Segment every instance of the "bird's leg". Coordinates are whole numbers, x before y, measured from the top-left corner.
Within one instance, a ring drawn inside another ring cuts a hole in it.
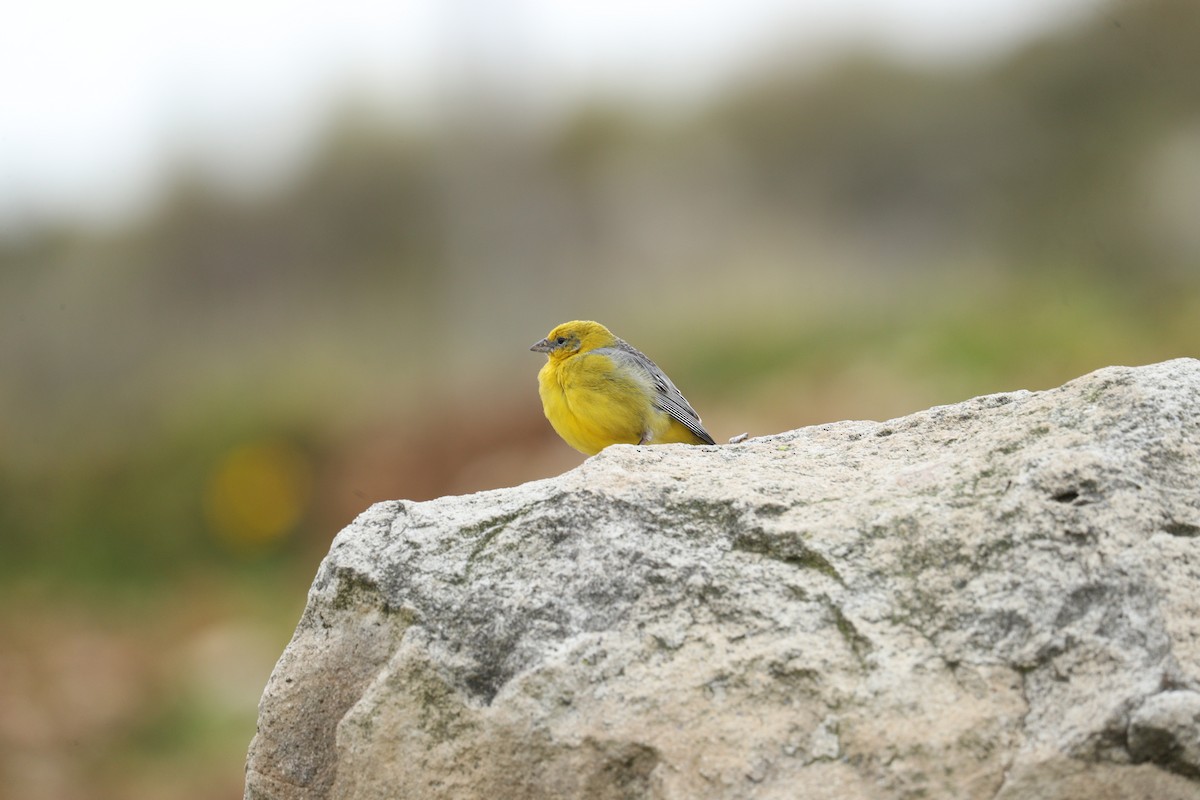
[[[648,431],[644,431],[637,445],[645,445],[650,444],[653,438],[652,432]]]

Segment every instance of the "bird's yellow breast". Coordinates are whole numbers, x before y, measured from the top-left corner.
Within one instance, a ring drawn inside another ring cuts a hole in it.
[[[546,416],[557,433],[572,447],[588,455],[594,455],[610,444],[660,440],[673,421],[653,404],[653,388],[639,377],[617,367],[609,357],[599,353],[580,353],[564,359],[550,359],[539,372],[539,391]]]

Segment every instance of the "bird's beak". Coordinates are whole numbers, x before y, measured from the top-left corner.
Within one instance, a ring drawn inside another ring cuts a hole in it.
[[[530,350],[536,352],[549,352],[552,348],[552,346],[548,339],[542,339],[530,347]]]

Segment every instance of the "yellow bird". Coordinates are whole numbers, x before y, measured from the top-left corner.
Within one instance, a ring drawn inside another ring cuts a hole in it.
[[[539,373],[539,391],[545,415],[555,430],[568,445],[588,455],[594,455],[609,445],[619,443],[642,444],[682,443],[693,444],[716,444],[710,434],[702,427],[700,418],[666,374],[645,355],[595,321],[571,321],[555,327],[547,337],[530,347],[532,351],[547,353],[548,360]]]

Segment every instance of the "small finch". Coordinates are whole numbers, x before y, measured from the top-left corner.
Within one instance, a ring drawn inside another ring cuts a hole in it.
[[[547,354],[548,360],[539,373],[539,392],[547,420],[568,445],[591,456],[609,445],[619,443],[642,444],[684,443],[689,444],[715,444],[713,438],[702,426],[699,416],[664,372],[644,354],[611,333],[605,326],[593,321],[574,321],[561,324],[529,349]]]

